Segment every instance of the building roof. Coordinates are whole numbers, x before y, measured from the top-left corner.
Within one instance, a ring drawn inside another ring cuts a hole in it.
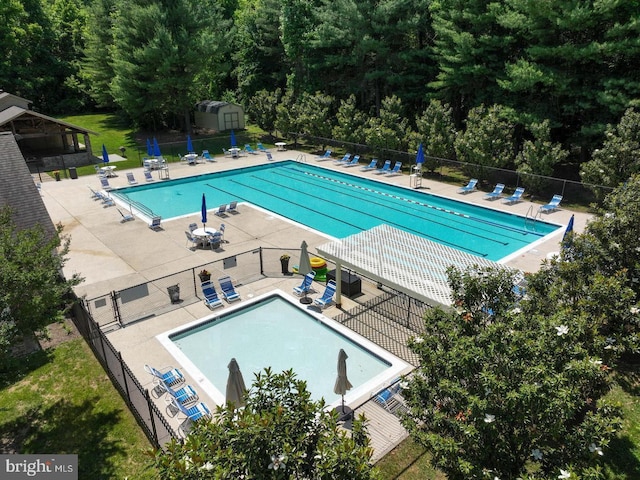
[[[9,205],[13,210],[13,219],[18,229],[28,229],[38,224],[42,226],[47,235],[54,235],[55,227],[47,211],[41,196],[30,173],[23,156],[13,135],[9,132],[0,132],[0,208]]]
[[[94,134],[97,135],[97,133],[67,122],[30,110],[25,109],[17,106],[12,106],[0,112],[0,128],[7,123],[23,117],[31,117],[64,126],[70,129],[78,132]]]
[[[456,267],[462,270],[476,266],[480,267],[509,268],[504,265],[451,248],[384,224],[357,234],[319,246],[317,250],[319,254],[337,264],[357,272],[371,279],[385,284],[399,291],[430,304],[449,307],[453,304],[446,271],[450,267]]]
[[[197,103],[195,107],[197,111],[211,113],[218,113],[220,109],[226,106],[234,106],[238,108],[242,109],[242,106],[235,104],[222,101],[204,100]]]
[[[31,105],[32,101],[4,91],[0,91],[0,104],[4,99],[11,98],[16,99],[22,102],[23,103],[27,103]]]

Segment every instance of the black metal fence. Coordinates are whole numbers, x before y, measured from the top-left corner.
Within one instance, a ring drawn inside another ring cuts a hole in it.
[[[155,448],[161,448],[173,438],[180,438],[167,421],[165,415],[160,411],[151,398],[148,390],[143,388],[122,358],[121,354],[114,347],[86,308],[82,300],[75,298],[72,309],[74,323],[81,334],[90,347],[133,414],[150,441]]]
[[[289,269],[294,268],[300,253],[299,249],[261,248],[230,256],[192,268],[117,291],[113,291],[103,295],[86,300],[86,305],[91,315],[104,331],[108,331],[119,328],[138,321],[149,319],[202,300],[200,272],[205,269],[214,281],[223,276],[231,276],[233,284],[238,286],[267,277],[284,276],[280,258],[284,255],[291,257]]]
[[[587,206],[597,200],[594,192],[598,192],[598,198],[602,198],[612,191],[612,187],[585,183],[578,181],[540,175],[520,173],[512,170],[492,167],[479,166],[474,164],[425,155],[425,161],[423,165],[423,176],[438,181],[454,182],[459,178],[478,177],[483,185],[491,190],[496,183],[502,183],[506,185],[505,192],[510,194],[516,188],[523,185],[526,189],[526,197],[533,201],[537,200],[546,201],[550,200],[552,195],[557,194],[563,195],[564,201]],[[303,134],[292,134],[297,142],[301,140],[316,145],[341,149],[361,156],[360,163],[365,162],[364,155],[369,155],[371,159],[378,158],[378,167],[382,167],[385,160],[398,161],[403,162],[403,170],[407,173],[415,161],[416,154],[390,149],[373,150],[367,145],[341,141],[330,138],[317,137]]]

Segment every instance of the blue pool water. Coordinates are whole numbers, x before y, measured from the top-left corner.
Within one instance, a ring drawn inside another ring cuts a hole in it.
[[[364,231],[381,224],[388,224],[394,227],[465,252],[496,261],[514,253],[556,230],[560,226],[540,221],[527,221],[524,217],[401,187],[293,161],[287,161],[121,189],[114,193],[123,199],[141,203],[165,219],[197,213],[201,205],[201,196],[205,192],[209,209],[234,200],[251,203],[334,237],[341,238]]]
[[[348,377],[353,386],[348,395],[369,395],[392,377],[396,378],[408,365],[375,345],[334,321],[318,314],[308,312],[280,291],[256,298],[252,303],[222,313],[220,317],[211,316],[162,335],[158,338],[218,404],[224,401],[224,393],[229,372],[227,367],[232,357],[237,359],[248,389],[253,382],[254,374],[269,366],[275,372],[293,369],[298,379],[305,380],[313,398],[317,400],[324,398],[329,404],[340,399],[333,391],[337,370],[337,360],[340,349],[344,349],[348,356],[347,365]]]

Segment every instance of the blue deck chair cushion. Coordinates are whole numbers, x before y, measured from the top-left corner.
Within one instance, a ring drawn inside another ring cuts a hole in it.
[[[313,271],[306,274],[303,279],[301,285],[293,287],[293,291],[298,295],[302,295],[308,293],[311,288],[312,283],[316,273],[317,272]]]
[[[236,292],[234,288],[230,276],[225,276],[218,279],[222,292],[222,296],[229,302],[240,299],[240,295]]]

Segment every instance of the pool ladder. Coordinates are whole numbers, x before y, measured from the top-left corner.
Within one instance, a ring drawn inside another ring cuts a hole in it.
[[[528,210],[526,214],[525,221],[525,229],[530,228],[534,231],[536,230],[536,222],[541,219],[541,213],[539,209],[536,210],[535,205],[531,205]]]
[[[306,163],[306,155],[301,153],[302,154],[298,154],[298,157],[297,155],[296,160],[297,162]]]

